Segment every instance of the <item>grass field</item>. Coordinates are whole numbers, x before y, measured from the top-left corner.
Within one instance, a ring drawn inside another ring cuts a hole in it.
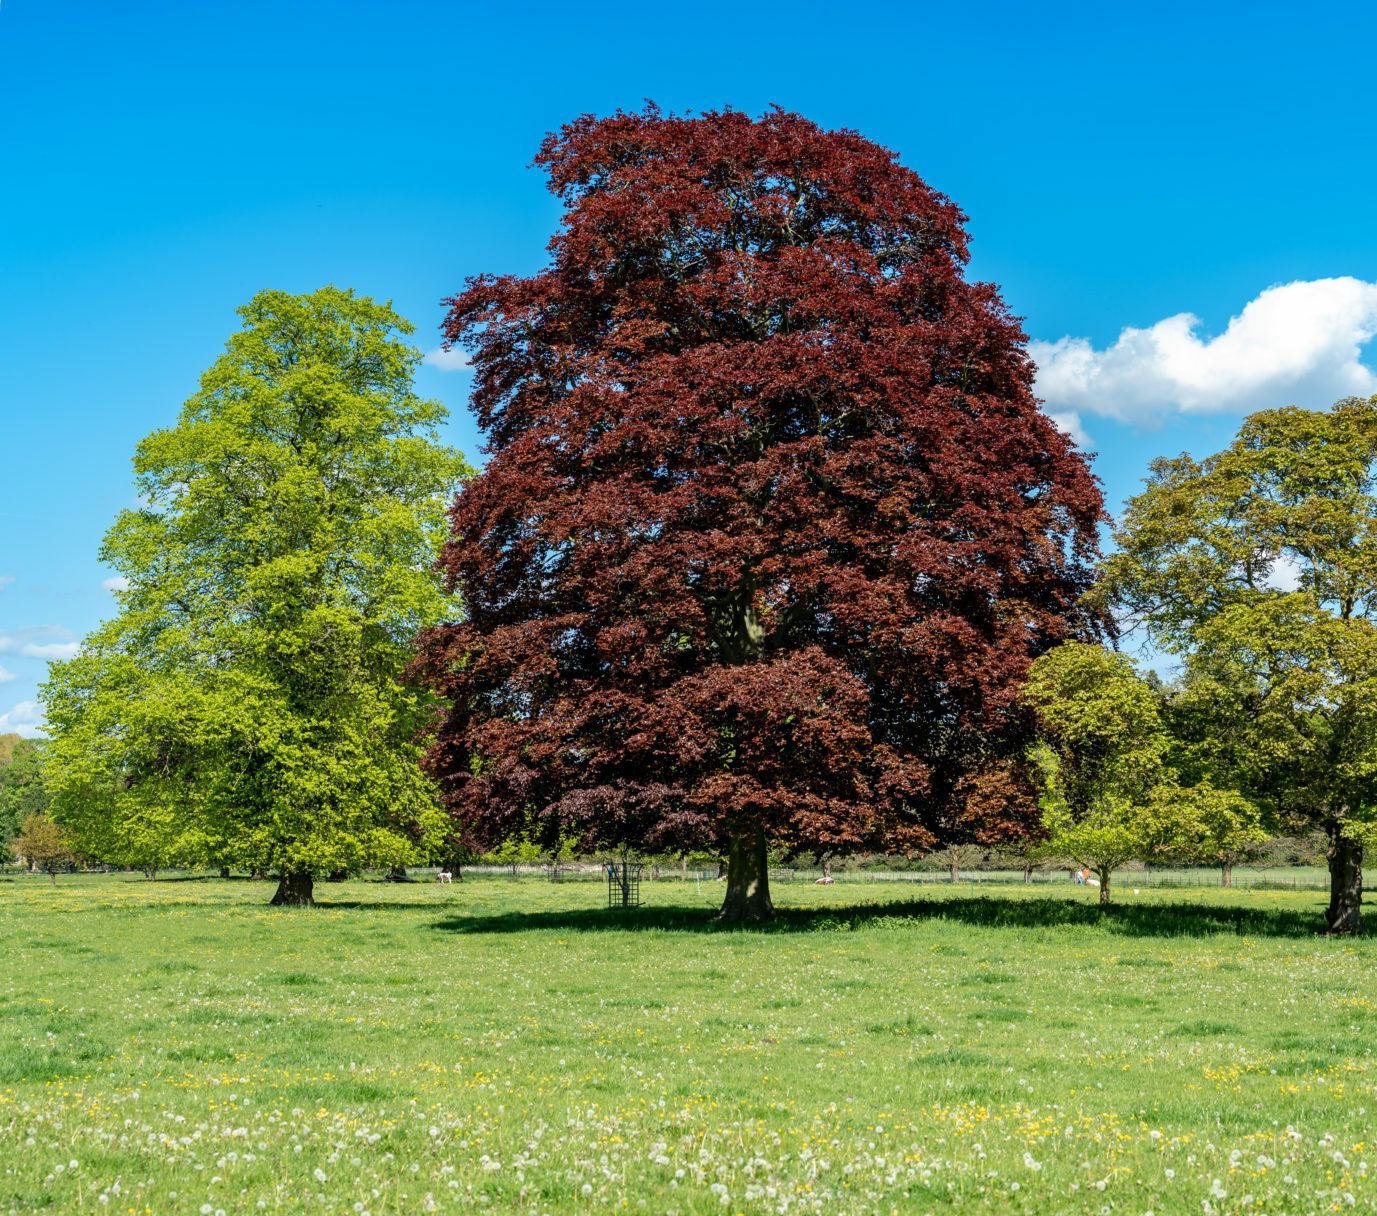
[[[601,886],[489,879],[453,885],[320,884],[315,912],[272,911],[264,882],[93,877],[0,880],[0,1212],[135,1213],[515,1211],[696,1213],[833,1212],[1303,1213],[1377,1207],[1377,943],[1316,938],[1323,898],[1307,891],[1120,891],[1121,906],[1102,917],[1081,888],[969,890],[789,886],[776,892],[787,914],[768,932],[717,932],[710,923],[716,885],[648,884],[639,914],[607,914]]]

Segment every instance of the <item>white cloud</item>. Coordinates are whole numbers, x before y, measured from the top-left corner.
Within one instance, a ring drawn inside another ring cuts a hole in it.
[[[1275,285],[1258,294],[1215,338],[1200,335],[1201,319],[1187,312],[1168,317],[1145,329],[1125,327],[1112,347],[1097,351],[1087,339],[1067,336],[1055,342],[1030,341],[1029,352],[1039,367],[1036,389],[1050,415],[1069,431],[1065,419],[1088,413],[1130,422],[1149,422],[1167,413],[1246,412],[1292,404],[1318,409],[1344,396],[1377,394],[1377,374],[1361,361],[1362,348],[1377,334],[1377,284],[1343,277]]]
[[[0,665],[0,684],[11,682],[17,678],[16,674]]]
[[[126,591],[129,587],[129,581],[127,577],[121,576],[104,579],[101,585],[104,590],[108,592]]]
[[[28,658],[65,660],[74,657],[80,650],[80,643],[72,640],[70,631],[56,626],[40,626],[20,630],[14,633],[0,633],[0,654],[12,653]],[[64,639],[59,641],[40,641],[45,638]]]
[[[458,348],[446,349],[441,347],[430,351],[425,355],[423,362],[442,371],[458,371],[467,368],[470,364],[470,359],[464,351]]]
[[[33,658],[52,660],[67,660],[73,658],[81,649],[80,643],[74,642],[42,644],[27,643],[21,646],[18,651],[21,656]]]
[[[1048,416],[1057,427],[1071,437],[1078,446],[1085,448],[1089,447],[1090,440],[1083,428],[1079,414],[1073,411],[1048,411]]]
[[[15,582],[16,580],[15,576],[5,575],[0,575],[0,591],[2,591],[9,585]]]
[[[43,731],[43,720],[37,703],[33,701],[23,701],[15,705],[8,711],[0,716],[0,733],[16,733],[27,738],[35,737]]]

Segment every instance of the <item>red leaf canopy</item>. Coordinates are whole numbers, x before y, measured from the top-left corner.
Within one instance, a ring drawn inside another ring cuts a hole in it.
[[[825,131],[795,114],[665,116],[651,106],[644,113],[581,118],[546,139],[537,160],[567,208],[548,269],[530,278],[477,276],[451,301],[444,336],[473,354],[474,407],[490,441],[487,467],[458,496],[441,565],[468,616],[424,636],[417,671],[445,701],[429,762],[464,833],[482,844],[521,834],[645,848],[716,847],[760,831],[791,851],[922,850],[936,841],[1019,836],[1034,813],[1006,777],[1026,738],[1018,692],[1031,659],[1062,638],[1095,630],[1076,603],[1089,581],[1103,499],[1084,458],[1036,407],[1024,335],[991,285],[965,282],[965,216],[886,150],[849,131]]]

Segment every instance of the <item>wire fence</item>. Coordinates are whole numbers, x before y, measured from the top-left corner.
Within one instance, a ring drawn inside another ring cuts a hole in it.
[[[837,885],[902,883],[939,886],[1024,885],[1043,886],[1075,884],[1069,869],[1036,869],[1027,874],[1021,870],[959,870],[954,882],[950,870],[834,869],[828,877]],[[1255,890],[1329,890],[1329,873],[1321,867],[1233,866],[1230,886]],[[1191,867],[1134,867],[1114,871],[1113,886],[1161,889],[1223,887],[1223,877],[1220,868]],[[719,871],[645,864],[641,881],[648,883],[692,882],[698,885],[719,881]],[[462,868],[463,875],[518,879],[536,877],[549,881],[552,869],[548,864],[467,865]],[[560,882],[606,882],[607,866],[599,863],[566,862],[558,866]],[[825,877],[821,869],[803,867],[773,867],[769,873],[771,884],[816,884]],[[1377,879],[1377,868],[1364,871],[1364,886],[1370,888]],[[417,877],[427,871],[412,870]]]

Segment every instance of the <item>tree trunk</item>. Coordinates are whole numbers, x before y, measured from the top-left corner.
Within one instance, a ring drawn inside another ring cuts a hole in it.
[[[348,876],[346,870],[342,869],[337,869],[329,872],[327,881],[334,882],[341,882],[346,880]]]
[[[231,872],[229,866],[221,866],[219,869],[219,877],[222,879],[229,879],[231,876]]]
[[[145,867],[143,872],[145,873],[146,880],[151,881],[155,880],[157,872],[157,867]]]
[[[772,919],[775,915],[769,892],[767,848],[763,828],[732,839],[727,861],[727,889],[718,920],[731,924],[754,923]]]
[[[959,860],[952,859],[949,865],[949,874],[951,883],[955,884],[959,882]]]
[[[272,906],[315,907],[313,895],[313,875],[308,872],[303,873],[282,873],[276,893],[270,902]]]
[[[1363,848],[1362,843],[1343,836],[1338,824],[1329,826],[1329,843],[1327,855],[1331,879],[1330,901],[1327,913],[1328,931],[1332,934],[1360,934],[1362,930],[1361,902],[1362,898],[1362,870]]]
[[[1032,872],[1032,866],[1025,863],[1023,877],[1024,884],[1030,884],[1032,880],[1031,876]]]
[[[822,877],[828,879],[832,878],[830,863],[830,858],[824,858],[822,864]]]
[[[1099,902],[1100,906],[1107,906],[1110,902],[1111,870],[1100,871],[1100,879]]]
[[[1232,862],[1226,861],[1221,864],[1221,885],[1225,888],[1231,888],[1232,882]]]

